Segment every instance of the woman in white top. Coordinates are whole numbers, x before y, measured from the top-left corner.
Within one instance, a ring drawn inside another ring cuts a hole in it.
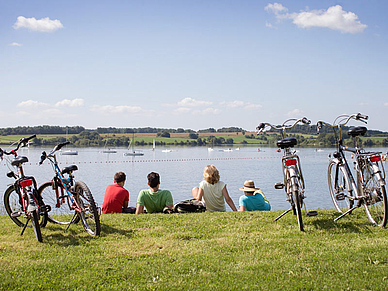
[[[209,165],[204,168],[204,174],[203,172],[204,179],[199,185],[199,187],[193,187],[192,192],[193,198],[199,201],[203,201],[206,205],[206,209],[213,212],[216,211],[226,212],[225,200],[230,207],[233,211],[237,211],[236,207],[227,190],[225,182],[220,181],[220,177],[219,172],[214,165]]]

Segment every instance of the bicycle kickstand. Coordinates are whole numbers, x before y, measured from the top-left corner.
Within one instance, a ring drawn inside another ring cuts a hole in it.
[[[20,235],[22,236],[27,226],[29,221],[30,221],[30,218],[28,217],[26,222],[22,230]]]
[[[78,215],[77,210],[74,214],[72,219],[65,230],[66,233],[72,223],[74,223],[75,219],[75,217]]]
[[[348,210],[342,214],[338,217],[334,219],[334,222],[342,218],[353,211],[355,209],[360,207],[361,205],[362,204],[357,204],[357,205]]]
[[[280,220],[279,219],[292,210],[292,206],[291,208],[287,210],[280,215],[276,218],[275,217],[274,221]]]

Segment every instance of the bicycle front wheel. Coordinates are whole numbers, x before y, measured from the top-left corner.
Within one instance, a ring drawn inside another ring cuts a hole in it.
[[[292,193],[292,197],[294,204],[295,211],[297,218],[300,231],[304,231],[301,209],[302,204],[302,200],[300,196],[300,192],[298,191],[293,191]]]
[[[35,210],[30,213],[30,217],[33,229],[36,237],[39,242],[42,242],[42,238],[41,229],[39,222],[39,215],[38,210]]]
[[[4,205],[7,213],[14,223],[20,227],[24,227],[28,220],[23,209],[23,204],[22,197],[15,191],[15,187],[12,185],[5,190],[4,197]],[[47,223],[47,219],[46,214],[42,213],[38,216],[38,220],[41,227],[44,227]]]
[[[68,194],[64,188],[60,183],[56,189],[53,188],[53,181],[49,181],[44,183],[39,187],[38,192],[41,196],[45,204],[46,205],[50,205],[51,209],[47,217],[50,222],[58,224],[66,225],[70,223],[72,218],[71,214],[75,212],[69,207],[68,198]]]
[[[381,185],[370,164],[363,168],[364,185],[363,192],[365,198],[363,202],[368,219],[374,224],[381,227],[385,226],[387,222],[387,198],[385,186]]]
[[[99,216],[95,202],[90,190],[84,182],[78,181],[75,184],[75,190],[74,197],[81,211],[78,214],[83,225],[86,231],[91,235],[96,236],[100,235],[101,227],[100,223]]]
[[[334,162],[330,162],[328,169],[328,182],[331,198],[335,207],[338,212],[342,213],[353,207],[354,202],[353,199],[353,195],[351,191],[349,192],[350,185],[348,176],[345,169]]]

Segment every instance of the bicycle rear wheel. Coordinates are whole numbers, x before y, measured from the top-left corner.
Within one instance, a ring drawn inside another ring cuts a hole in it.
[[[292,191],[292,198],[294,203],[295,213],[297,217],[299,227],[300,231],[304,231],[301,209],[302,203],[299,191]]]
[[[338,212],[342,213],[353,207],[354,202],[352,198],[353,198],[352,192],[349,192],[350,185],[348,176],[345,169],[341,167],[335,162],[330,162],[328,169],[328,182],[331,198],[335,207]]]
[[[58,224],[66,225],[70,223],[72,218],[71,214],[75,212],[70,208],[68,200],[69,200],[67,193],[62,185],[63,184],[59,184],[57,189],[53,189],[53,181],[49,181],[44,183],[39,187],[38,192],[41,196],[45,204],[52,206],[47,218],[50,222]],[[60,196],[63,195],[63,197]]]
[[[387,222],[387,199],[386,190],[384,186],[380,184],[370,164],[367,164],[363,169],[363,174],[365,185],[363,189],[363,193],[366,197],[363,203],[368,219],[374,224],[381,227],[385,226]]]
[[[42,238],[41,229],[39,222],[39,215],[38,210],[35,210],[30,213],[30,217],[33,229],[36,237],[39,242],[42,242]]]
[[[14,223],[20,227],[24,227],[27,222],[27,218],[24,212],[22,203],[22,199],[20,195],[15,191],[15,187],[12,185],[7,188],[4,194],[4,205],[7,213]],[[41,213],[38,216],[38,220],[41,227],[44,227],[47,223],[47,216],[45,213]]]
[[[100,223],[99,216],[95,202],[90,190],[84,182],[78,181],[75,184],[75,190],[74,197],[77,203],[81,210],[78,214],[85,229],[90,235],[96,236],[100,235],[101,227]]]

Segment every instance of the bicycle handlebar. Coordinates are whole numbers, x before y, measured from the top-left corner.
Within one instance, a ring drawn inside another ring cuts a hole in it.
[[[24,147],[27,146],[28,142],[32,139],[36,137],[36,134],[34,134],[29,137],[25,138],[21,138],[18,143],[15,149],[14,149],[10,151],[9,152],[4,150],[0,148],[0,158],[2,159],[4,154],[8,155],[12,155],[11,154],[16,156],[18,151],[20,147]]]
[[[275,130],[282,130],[291,129],[297,124],[300,122],[307,125],[311,124],[311,120],[310,120],[305,117],[298,119],[287,119],[282,125],[278,125],[276,126],[269,123],[260,123],[256,128],[258,131],[258,133],[262,132],[266,126],[268,126]],[[290,121],[294,121],[295,120],[295,121],[292,125],[286,126],[286,123]]]
[[[39,165],[43,164],[44,160],[48,157],[52,157],[52,156],[55,152],[59,150],[64,146],[70,144],[70,141],[67,141],[56,145],[50,153],[48,155],[44,150],[42,153],[41,158],[41,162],[40,160]]]
[[[333,124],[330,124],[326,122],[322,121],[318,121],[316,125],[317,125],[317,133],[319,133],[319,131],[323,126],[324,125],[333,128],[345,126],[351,119],[354,119],[360,121],[366,124],[369,117],[360,113],[356,113],[358,114],[346,115],[341,115],[337,116]],[[337,124],[336,121],[339,119],[340,119]]]

